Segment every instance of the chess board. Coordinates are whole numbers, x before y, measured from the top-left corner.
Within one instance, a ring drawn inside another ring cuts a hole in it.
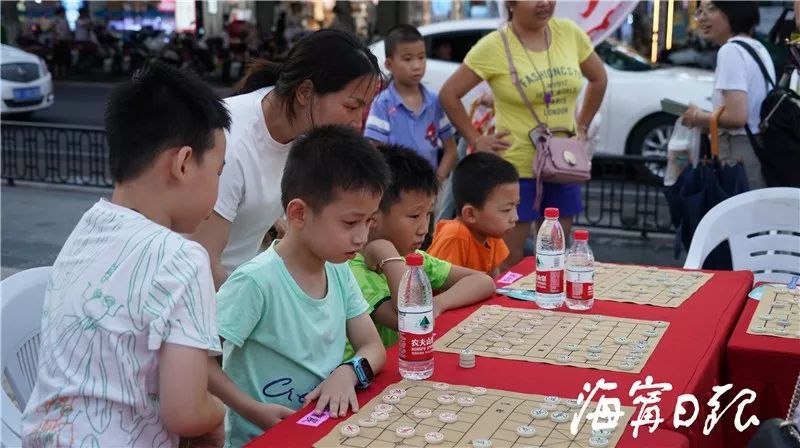
[[[762,297],[748,327],[747,333],[751,334],[772,336],[795,339],[800,339],[800,287],[792,290],[785,287],[773,287],[769,286],[764,289]]]
[[[713,274],[691,271],[684,271],[673,269],[663,269],[654,267],[631,266],[600,263],[595,263],[594,297],[598,299],[666,307],[677,307],[690,297],[711,278]],[[535,271],[506,287],[510,289],[535,290]]]
[[[624,413],[614,429],[592,430],[590,421],[584,418],[580,421],[576,435],[571,435],[570,426],[574,415],[580,412],[582,403],[561,397],[524,394],[499,390],[424,381],[404,381],[388,387],[348,419],[339,423],[329,434],[316,443],[313,447],[356,447],[367,448],[409,446],[415,447],[432,446],[478,446],[511,447],[536,446],[558,448],[573,448],[597,446],[615,447],[635,410],[631,407],[621,407]],[[439,420],[444,412],[457,415],[456,422],[445,423]],[[588,403],[587,413],[595,410],[597,403]],[[345,436],[343,432],[348,425],[350,434],[357,430],[357,435]],[[446,396],[445,404],[440,403],[441,396]]]
[[[490,305],[481,307],[460,323],[434,342],[434,350],[442,352],[460,353],[464,350],[470,350],[479,356],[510,359],[639,374],[670,324],[662,321],[649,321],[616,317],[502,307],[498,305]]]

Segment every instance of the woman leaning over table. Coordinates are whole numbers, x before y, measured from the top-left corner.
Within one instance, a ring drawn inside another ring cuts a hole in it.
[[[696,18],[703,36],[721,46],[718,52],[712,101],[714,109],[724,108],[718,119],[719,135],[719,159],[722,163],[734,164],[741,160],[751,189],[764,188],[766,184],[762,175],[760,163],[746,131],[746,126],[752,131],[756,140],[760,142],[759,128],[761,104],[768,93],[767,83],[761,70],[751,55],[735,41],[739,41],[748,45],[757,53],[774,83],[776,78],[770,55],[761,43],[751,37],[751,33],[759,21],[759,11],[757,2],[721,1],[703,0],[696,11]],[[691,127],[709,128],[712,113],[691,105],[681,118],[684,124]]]
[[[381,75],[377,59],[361,41],[351,34],[334,30],[320,30],[304,38],[293,47],[283,65],[261,60],[252,63],[239,89],[240,95],[225,99],[232,121],[230,131],[226,134],[227,148],[224,167],[220,178],[218,199],[211,217],[201,224],[191,238],[203,245],[209,253],[216,287],[220,287],[230,272],[256,255],[269,228],[282,214],[280,183],[287,156],[294,140],[317,126],[335,124],[361,129],[363,111],[369,108]]]
[[[451,121],[468,142],[479,151],[495,151],[516,167],[520,177],[520,202],[518,209],[519,221],[505,239],[511,253],[503,266],[509,267],[523,259],[524,246],[533,222],[542,223],[544,207],[559,207],[565,234],[569,234],[573,217],[582,211],[580,184],[544,184],[543,199],[540,209],[533,209],[537,183],[533,177],[533,164],[536,151],[527,134],[537,125],[512,82],[500,32],[505,33],[525,92],[537,113],[549,128],[575,129],[576,138],[585,140],[588,128],[603,99],[607,83],[604,65],[595,52],[588,35],[570,20],[552,17],[556,2],[546,1],[509,1],[505,3],[510,21],[499,30],[492,32],[480,40],[465,57],[464,62],[448,80],[440,91],[440,100]],[[482,136],[474,129],[461,101],[462,97],[483,80],[487,81],[491,88],[495,103],[497,134]],[[588,82],[582,105],[576,117],[576,103],[585,77]]]

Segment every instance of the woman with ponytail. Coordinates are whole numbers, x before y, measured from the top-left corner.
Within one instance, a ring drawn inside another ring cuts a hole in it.
[[[232,119],[230,131],[226,135],[227,149],[224,168],[220,176],[218,199],[212,214],[191,237],[205,247],[209,254],[217,288],[223,283],[231,271],[257,254],[265,234],[282,214],[280,183],[286,158],[293,141],[316,126],[335,124],[361,129],[363,111],[369,109],[381,72],[376,58],[362,42],[347,32],[325,29],[307,36],[293,47],[284,63],[280,64],[259,60],[252,63],[238,88],[238,95],[225,100]]]

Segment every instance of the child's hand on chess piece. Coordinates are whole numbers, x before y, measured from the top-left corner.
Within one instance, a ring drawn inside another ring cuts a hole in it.
[[[246,419],[257,426],[262,430],[267,430],[295,412],[294,410],[281,405],[264,403],[253,400],[252,404],[248,410],[247,415],[243,415]]]
[[[332,418],[343,417],[347,415],[348,408],[352,408],[353,412],[357,412],[359,407],[355,391],[355,385],[359,382],[351,365],[341,365],[329,375],[327,379],[320,384],[305,397],[305,401],[308,402],[318,399],[315,410],[317,414],[322,414],[327,407]]]

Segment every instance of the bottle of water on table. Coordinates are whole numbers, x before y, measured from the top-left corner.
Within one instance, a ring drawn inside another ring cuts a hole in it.
[[[594,261],[593,254],[588,244],[589,234],[587,230],[576,230],[573,235],[573,244],[566,256],[565,268],[566,270],[566,304],[569,309],[574,310],[589,310],[593,305],[593,291]]]
[[[536,244],[536,303],[540,308],[553,309],[560,307],[564,302],[564,283],[565,241],[563,229],[558,220],[559,216],[559,208],[545,208],[545,220],[538,232]]]
[[[434,368],[433,347],[433,299],[431,285],[427,276],[423,269],[423,257],[419,254],[413,253],[406,256],[406,262],[408,269],[401,279],[398,293],[399,371],[403,378],[413,380],[421,380],[429,378],[433,373]]]

